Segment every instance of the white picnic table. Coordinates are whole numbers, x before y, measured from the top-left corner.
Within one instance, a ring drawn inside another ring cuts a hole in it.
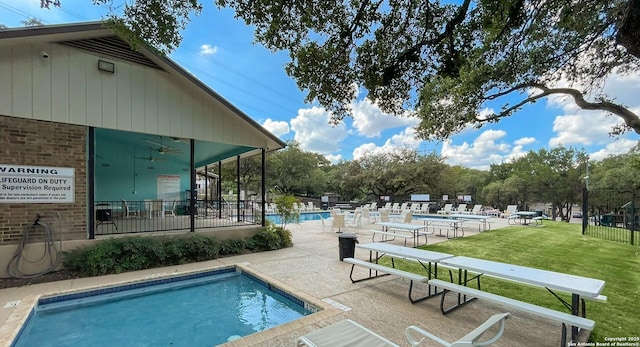
[[[570,310],[573,315],[586,317],[584,298],[598,299],[604,287],[605,281],[601,280],[546,270],[474,258],[463,256],[456,256],[439,261],[441,264],[459,269],[459,280],[464,281],[466,286],[468,271],[483,275],[487,275],[499,278],[545,288],[555,296]],[[571,293],[572,297],[571,303],[568,303],[555,294],[554,290]],[[577,335],[577,328],[572,329],[572,335]],[[582,298],[582,311],[580,306]]]
[[[374,224],[377,225],[382,226],[384,232],[389,232],[389,230],[399,230],[406,231],[412,233],[414,241],[414,248],[418,243],[418,239],[420,235],[425,235],[426,239],[426,232],[427,226],[425,225],[412,224],[408,223],[386,222],[378,222]],[[419,231],[425,228],[425,232],[421,232]]]
[[[464,220],[462,219],[451,218],[451,216],[448,218],[428,217],[422,218],[422,217],[417,220],[423,221],[424,225],[428,227],[432,227],[434,230],[439,227],[440,232],[437,236],[443,237],[442,232],[442,228],[447,229],[447,234],[446,236],[449,240],[449,231],[452,230],[453,232],[453,238],[460,237],[464,237],[464,230],[462,227]],[[458,230],[462,230],[462,234],[458,237]]]
[[[453,214],[448,216],[450,217],[450,218],[463,220],[474,221],[480,221],[482,224],[482,231],[490,230],[490,224],[488,220],[490,218],[492,218],[492,216],[486,215],[482,215],[460,214]]]
[[[414,260],[421,264],[427,273],[428,279],[437,278],[437,264],[446,259],[454,257],[453,254],[444,253],[403,246],[387,243],[377,243],[372,243],[358,244],[355,246],[359,249],[368,250],[370,254],[370,262],[376,262],[377,264],[378,259],[385,255],[391,256],[392,266],[395,266],[394,262],[394,258],[398,258]],[[429,292],[427,298],[441,293],[436,290],[432,293],[432,289],[429,285]],[[372,252],[376,252],[376,256],[374,257]]]

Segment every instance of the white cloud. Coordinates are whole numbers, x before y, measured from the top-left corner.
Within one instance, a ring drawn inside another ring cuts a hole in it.
[[[357,129],[358,133],[367,137],[378,137],[383,130],[399,127],[414,126],[418,124],[419,120],[415,117],[394,116],[381,111],[379,107],[371,103],[370,99],[365,99],[363,100],[351,103],[352,108],[353,126]]]
[[[335,155],[327,154],[329,155],[325,155],[325,158],[331,162],[332,164],[336,164],[340,162],[343,158],[343,156],[341,155]]]
[[[553,123],[553,130],[557,135],[549,140],[549,146],[553,147],[560,146],[605,144],[611,141],[609,134],[613,126],[619,122],[618,118],[613,116],[607,116],[605,113],[597,111],[581,111],[576,114],[557,116]]]
[[[534,143],[536,142],[536,139],[532,137],[524,137],[526,138],[521,138],[515,141],[514,142],[515,145],[519,145],[521,146]]]
[[[215,46],[211,46],[210,44],[202,44],[200,48],[200,54],[203,55],[213,55],[217,53],[218,49],[219,48]]]
[[[605,158],[610,155],[615,155],[627,153],[632,148],[638,144],[638,142],[633,140],[627,139],[619,139],[610,143],[603,148],[596,152],[589,154],[590,160],[601,160]]]
[[[286,134],[290,132],[289,124],[287,122],[281,121],[276,121],[272,120],[269,118],[263,123],[263,127],[268,130],[272,133],[277,136],[281,136]]]
[[[290,121],[291,128],[295,133],[294,139],[300,143],[300,148],[304,150],[324,154],[330,154],[339,151],[341,142],[346,138],[347,134],[346,125],[342,122],[334,126],[329,123],[330,114],[322,108],[315,107],[308,109],[300,109],[297,116]]]
[[[418,149],[423,140],[415,138],[417,137],[413,128],[407,128],[400,133],[392,136],[388,139],[385,142],[381,147],[373,143],[364,144],[353,150],[353,160],[374,154],[391,153],[403,149]]]
[[[513,146],[507,143],[501,141],[508,134],[502,130],[486,130],[479,135],[471,144],[465,141],[460,145],[454,145],[451,140],[444,142],[441,154],[447,158],[446,162],[451,165],[461,165],[471,168],[487,170],[491,164],[497,164],[517,158],[525,155],[527,151],[523,151],[523,145],[527,144],[529,138],[517,140],[517,145]]]

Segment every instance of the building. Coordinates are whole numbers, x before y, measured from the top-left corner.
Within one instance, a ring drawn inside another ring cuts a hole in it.
[[[120,36],[100,22],[30,27],[0,30],[0,277],[25,232],[41,218],[49,218],[49,223],[60,221],[59,236],[69,247],[102,234],[112,234],[120,220],[120,233],[131,218],[140,225],[144,218],[164,217],[169,208],[171,213],[189,221],[187,230],[193,232],[197,215],[195,199],[188,193],[196,190],[196,172],[209,172],[227,161],[234,161],[246,156],[261,155],[285,147],[283,142],[178,65],[149,47],[142,45],[133,50]],[[33,228],[30,240],[45,241],[46,235],[42,228]],[[161,216],[153,213],[159,208],[151,201],[161,201]],[[215,213],[207,204],[202,211]],[[170,229],[183,229],[177,223]]]

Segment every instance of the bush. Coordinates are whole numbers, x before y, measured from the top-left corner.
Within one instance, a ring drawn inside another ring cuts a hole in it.
[[[138,270],[171,265],[176,265],[215,259],[219,257],[240,254],[255,251],[274,250],[292,246],[292,240],[291,233],[286,229],[269,224],[259,233],[253,237],[248,239],[218,241],[212,238],[196,234],[184,238],[168,237],[135,237],[114,238],[101,241],[94,245],[82,247],[63,253],[63,263],[64,267],[80,276],[94,276]]]

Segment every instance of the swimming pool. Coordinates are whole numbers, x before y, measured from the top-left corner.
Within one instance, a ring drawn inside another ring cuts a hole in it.
[[[309,303],[245,271],[240,271],[234,266],[215,270],[134,283],[63,295],[40,298],[12,346],[113,346],[117,345],[160,346],[212,346],[289,322],[319,311],[319,307]]]
[[[321,220],[321,217],[326,219],[330,217],[330,211],[319,211],[315,212],[299,212],[299,218],[298,222],[317,220]],[[281,224],[281,220],[280,215],[276,214],[266,214],[266,219],[271,221],[275,224]]]

